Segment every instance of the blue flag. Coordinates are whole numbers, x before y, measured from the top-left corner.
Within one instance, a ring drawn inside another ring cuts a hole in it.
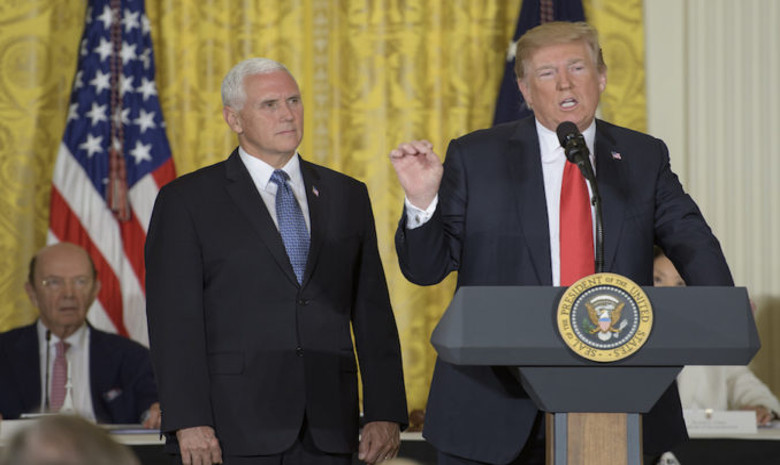
[[[493,123],[498,124],[519,119],[533,114],[525,104],[516,83],[516,76],[514,71],[515,59],[515,47],[518,39],[528,30],[547,21],[584,21],[585,17],[581,0],[523,0],[521,9],[512,43],[509,48],[499,95],[497,100]]]

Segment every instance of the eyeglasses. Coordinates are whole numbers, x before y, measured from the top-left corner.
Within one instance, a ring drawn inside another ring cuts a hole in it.
[[[86,290],[91,286],[93,279],[87,276],[79,276],[71,278],[65,278],[54,276],[41,279],[41,283],[45,290],[52,293],[61,291],[66,288],[68,282],[73,290],[80,292]]]

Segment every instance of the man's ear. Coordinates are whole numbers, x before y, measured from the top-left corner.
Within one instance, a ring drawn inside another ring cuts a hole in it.
[[[232,108],[228,106],[223,106],[223,117],[225,121],[232,130],[238,134],[241,134],[243,131],[241,123],[240,118],[237,111]]]
[[[606,72],[602,72],[604,73],[599,73],[598,81],[599,83],[599,89],[600,93],[603,93],[606,87],[607,81],[607,77]]]
[[[31,283],[27,282],[26,282],[24,286],[29,299],[30,299],[31,303],[37,308],[39,308],[37,300],[37,296],[35,292],[35,290]]]
[[[527,85],[524,81],[519,78],[516,78],[516,82],[525,102],[529,109],[533,108],[531,99],[530,98],[530,93]]]

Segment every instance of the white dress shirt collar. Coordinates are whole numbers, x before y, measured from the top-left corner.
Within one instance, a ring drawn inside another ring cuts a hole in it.
[[[70,347],[86,350],[88,325],[85,321],[76,331],[63,340],[71,345]],[[37,320],[37,329],[39,341],[45,341],[47,329],[40,319]],[[50,345],[52,349],[56,343],[60,341],[60,338],[51,332]]]
[[[255,183],[261,189],[267,189],[272,175],[275,170],[271,165],[262,160],[247,153],[243,148],[239,146],[239,155],[244,164],[247,168]],[[302,175],[301,175],[299,154],[296,152],[294,156],[281,168],[289,175],[291,184],[296,185],[303,185]]]

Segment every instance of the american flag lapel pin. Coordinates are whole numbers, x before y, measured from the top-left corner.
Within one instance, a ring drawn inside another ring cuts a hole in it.
[[[616,160],[622,160],[622,157],[620,153],[616,151],[612,150],[611,153],[612,158]]]
[[[316,196],[314,197],[319,197],[319,191],[316,186],[312,186],[312,193]]]

